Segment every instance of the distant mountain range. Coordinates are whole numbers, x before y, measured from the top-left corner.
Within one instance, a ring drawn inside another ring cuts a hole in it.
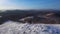
[[[60,24],[60,10],[5,10],[7,11],[0,12],[0,24],[4,24],[3,23],[10,20],[13,21],[25,23],[25,22],[30,23],[34,23],[32,24],[38,23],[51,24]],[[28,19],[28,17],[29,17],[29,18]],[[23,19],[23,20],[22,21],[22,19]]]

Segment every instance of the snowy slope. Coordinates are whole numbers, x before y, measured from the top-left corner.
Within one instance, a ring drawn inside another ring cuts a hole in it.
[[[0,34],[60,34],[60,25],[58,24],[53,24],[55,25],[51,24],[30,24],[26,23],[24,24],[20,24],[16,22],[8,21],[9,22],[4,23],[6,24],[0,25]]]

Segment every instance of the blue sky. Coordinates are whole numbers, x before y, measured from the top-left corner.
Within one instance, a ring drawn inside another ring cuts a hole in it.
[[[60,9],[60,0],[0,0],[0,10],[5,9]]]

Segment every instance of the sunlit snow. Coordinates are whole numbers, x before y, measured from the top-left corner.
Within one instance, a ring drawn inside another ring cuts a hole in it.
[[[0,25],[0,34],[60,34],[60,25],[58,24],[27,24],[29,23],[21,24],[23,23],[20,24],[16,22],[10,21],[7,22],[2,25]]]

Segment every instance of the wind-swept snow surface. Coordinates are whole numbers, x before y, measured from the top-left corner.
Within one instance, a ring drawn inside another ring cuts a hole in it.
[[[20,24],[16,22],[9,21],[9,22],[4,23],[6,24],[0,25],[0,34],[60,34],[60,25],[56,24],[52,25],[54,24],[30,24],[26,23],[24,24]]]

